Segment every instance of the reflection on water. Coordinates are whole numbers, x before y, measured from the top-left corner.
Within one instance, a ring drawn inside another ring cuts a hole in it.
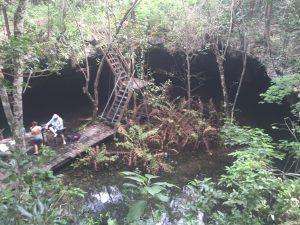
[[[99,191],[91,193],[87,201],[87,208],[91,210],[94,213],[100,213],[112,208],[116,205],[117,205],[123,201],[123,196],[118,187],[116,186],[103,186]]]
[[[113,218],[122,219],[126,216],[127,208],[124,202],[124,197],[122,193],[122,184],[124,183],[124,179],[119,174],[119,170],[113,166],[109,166],[101,171],[96,172],[88,167],[78,168],[74,169],[70,167],[62,171],[66,183],[71,184],[82,189],[87,193],[84,199],[80,199],[76,204],[84,205],[86,211],[95,215],[96,216],[102,213],[109,212]],[[167,181],[181,187],[181,191],[174,193],[171,199],[170,206],[173,215],[178,215],[178,217],[171,220],[166,213],[162,216],[161,225],[176,224],[183,224],[180,215],[184,215],[187,209],[187,203],[195,200],[196,195],[189,189],[185,187],[188,181],[195,178],[202,179],[206,177],[212,177],[215,181],[224,171],[224,167],[229,164],[230,158],[224,153],[214,157],[213,158],[202,152],[195,153],[187,152],[186,154],[178,156],[173,160],[174,169],[172,173],[162,175],[161,180]],[[198,212],[199,221],[201,221],[203,216],[202,212]]]

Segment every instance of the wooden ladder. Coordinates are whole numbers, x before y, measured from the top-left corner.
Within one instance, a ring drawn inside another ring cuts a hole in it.
[[[112,71],[115,76],[115,80],[114,97],[111,104],[102,114],[102,118],[108,123],[113,126],[114,126],[120,123],[124,113],[129,103],[131,97],[133,93],[132,84],[132,74],[130,73],[125,61],[121,55],[118,51],[111,47],[106,56],[106,60]],[[110,102],[107,103],[110,104]]]

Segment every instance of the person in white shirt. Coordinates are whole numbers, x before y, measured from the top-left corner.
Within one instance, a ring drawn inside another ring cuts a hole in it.
[[[63,133],[65,128],[64,129],[63,120],[59,115],[55,114],[53,114],[52,118],[51,119],[46,125],[46,129],[48,129],[53,133],[54,137],[57,137],[57,135],[60,135],[62,139],[64,146],[66,143],[65,138]]]

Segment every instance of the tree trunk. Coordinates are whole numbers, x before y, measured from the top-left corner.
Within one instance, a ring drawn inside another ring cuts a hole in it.
[[[3,108],[8,124],[10,128],[12,128],[14,124],[14,117],[10,106],[9,97],[6,88],[3,83],[4,81],[4,76],[1,69],[0,70],[0,80],[1,78],[0,85],[0,95]]]
[[[13,62],[14,66],[14,75],[13,84],[14,88],[12,92],[13,99],[12,106],[14,119],[14,123],[11,128],[14,138],[16,142],[16,146],[21,150],[26,150],[25,142],[23,122],[23,88],[22,59],[22,55],[18,55]],[[28,0],[19,0],[19,3],[15,12],[14,17],[14,38],[21,38],[23,34],[24,30],[24,17],[25,17]]]
[[[238,96],[239,95],[243,80],[245,75],[247,62],[247,51],[245,51],[243,61],[243,66],[241,75],[237,91],[235,97],[232,108],[231,113],[231,122],[233,122],[234,116],[235,107],[237,102]]]
[[[5,26],[6,32],[7,37],[10,38],[11,35],[9,23],[7,12],[7,4],[8,4],[5,0],[2,6],[2,12]]]
[[[222,92],[223,94],[223,107],[225,111],[225,114],[228,118],[229,116],[229,102],[227,89],[226,84],[224,66],[224,58],[222,58],[226,56],[222,56],[219,51],[217,43],[213,43],[212,46],[214,54],[215,55],[218,68],[220,76]]]
[[[21,104],[21,108],[18,108],[17,104],[12,104],[9,99],[9,95],[6,88],[3,83],[4,77],[2,71],[0,71],[0,79],[3,79],[0,83],[0,95],[3,108],[7,121],[12,133],[13,138],[16,142],[17,147],[20,149],[24,149],[25,147],[25,143],[22,132],[23,130],[23,118],[22,101]],[[20,100],[15,100],[15,95],[13,95],[14,102],[18,102]],[[14,110],[13,111],[11,105],[13,105]],[[19,116],[15,114],[19,112]],[[21,95],[22,97],[22,92]]]
[[[94,83],[94,94],[93,111],[93,119],[96,119],[98,114],[99,108],[98,109],[99,103],[99,90],[98,90],[100,79],[101,74],[104,63],[104,60],[106,56],[107,52],[105,52],[98,68],[97,71]]]
[[[26,12],[27,4],[28,4],[28,0],[19,0],[19,3],[15,12],[14,17],[14,35],[18,37],[22,35],[24,30],[24,20]]]
[[[187,94],[188,106],[190,109],[191,95],[191,73],[190,58],[188,53],[186,53],[186,57],[187,69]]]
[[[92,118],[94,121],[97,117],[98,113],[98,97],[95,98],[97,99],[93,104],[92,114]]]
[[[14,63],[15,69],[15,71],[13,83],[14,88],[13,91],[13,104],[12,102],[13,107],[13,111],[15,122],[12,131],[17,145],[21,150],[25,150],[26,146],[25,145],[25,135],[24,137],[25,132],[23,124],[23,95],[22,97],[23,91],[23,76],[20,72],[20,69],[21,65],[17,62],[20,60],[16,60],[18,61]]]
[[[271,24],[272,8],[272,2],[267,2],[265,8],[265,20],[264,35],[265,41],[266,39],[267,46],[269,49],[270,39],[270,28]]]

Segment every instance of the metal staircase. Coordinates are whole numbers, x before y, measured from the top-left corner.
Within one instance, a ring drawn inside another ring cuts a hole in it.
[[[123,115],[127,107],[131,97],[133,93],[132,85],[133,79],[132,81],[133,75],[129,71],[127,64],[123,57],[118,51],[111,47],[107,53],[105,54],[106,60],[112,71],[115,76],[115,86],[112,94],[114,97],[108,101],[107,105],[104,110],[101,116],[109,125],[114,126],[120,123]]]

